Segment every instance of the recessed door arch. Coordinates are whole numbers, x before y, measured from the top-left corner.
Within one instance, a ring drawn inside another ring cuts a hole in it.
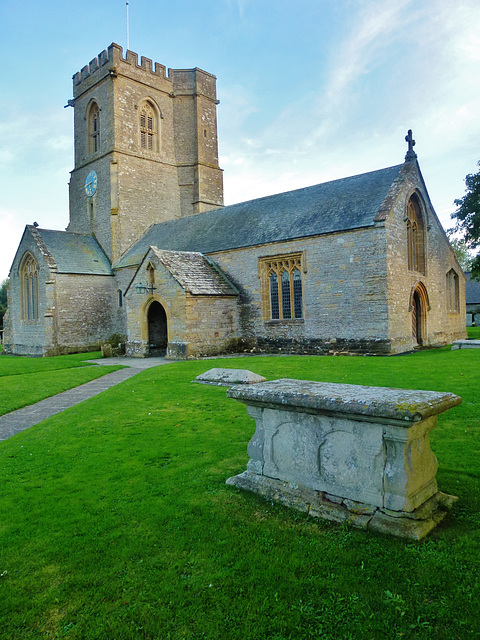
[[[429,304],[428,295],[425,286],[420,282],[413,289],[410,298],[410,309],[412,316],[412,336],[414,343],[419,346],[424,346],[427,342],[427,312],[430,308]]]
[[[153,356],[162,356],[166,353],[168,341],[168,326],[167,315],[165,309],[161,303],[153,299],[147,310],[148,344],[148,355]]]

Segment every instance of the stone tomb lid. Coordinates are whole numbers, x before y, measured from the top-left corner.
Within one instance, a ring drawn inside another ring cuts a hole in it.
[[[238,384],[248,385],[265,382],[267,379],[248,370],[223,368],[213,368],[196,377],[196,381],[201,383],[222,385],[223,386],[228,386]]]
[[[456,340],[452,345],[451,349],[453,350],[460,349],[473,349],[480,348],[480,340],[479,340],[459,339],[461,340]]]
[[[407,427],[412,423],[443,412],[461,403],[462,399],[454,394],[420,390],[412,390],[319,382],[290,379],[282,379],[255,385],[248,388],[237,386],[227,391],[227,396],[249,404],[254,404],[281,409],[314,413],[330,413],[345,414],[369,421],[380,419],[402,423]]]

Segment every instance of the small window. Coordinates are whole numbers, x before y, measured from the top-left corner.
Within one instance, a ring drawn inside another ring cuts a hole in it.
[[[90,106],[88,114],[88,134],[89,138],[88,143],[88,147],[89,153],[97,153],[100,149],[100,114],[98,105],[94,102]]]
[[[455,270],[451,269],[446,275],[447,310],[450,312],[459,312],[460,310],[459,282],[459,277]]]
[[[122,290],[119,289],[118,292],[118,306],[119,308],[123,307],[123,297]]]
[[[260,260],[260,266],[265,291],[262,295],[264,310],[264,318],[272,320],[294,320],[303,318],[303,294],[301,264],[301,254],[286,256],[281,256],[273,258],[264,258]]]
[[[39,317],[38,302],[39,297],[38,292],[38,267],[37,263],[31,254],[26,254],[20,269],[22,304],[22,316],[24,320],[38,320]]]
[[[154,285],[155,283],[155,269],[154,265],[150,262],[147,267],[148,279],[148,281],[150,285]]]

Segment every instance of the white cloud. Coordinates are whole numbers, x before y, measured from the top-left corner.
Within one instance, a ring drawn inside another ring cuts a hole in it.
[[[447,227],[454,198],[462,196],[464,175],[474,170],[480,147],[480,85],[478,78],[480,6],[476,0],[458,0],[453,6],[450,0],[435,0],[419,3],[409,0],[387,3],[383,1],[350,4],[351,14],[345,18],[346,27],[331,48],[327,72],[317,77],[312,73],[311,86],[300,93],[285,91],[283,102],[271,105],[272,120],[259,131],[255,138],[244,136],[251,121],[245,118],[241,137],[231,137],[227,131],[229,161],[225,173],[226,199],[228,203],[308,185],[402,162],[406,149],[404,138],[407,128],[412,128],[417,142],[416,149],[434,205]]]

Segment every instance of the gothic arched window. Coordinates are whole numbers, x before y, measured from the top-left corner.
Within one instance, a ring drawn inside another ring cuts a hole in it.
[[[99,108],[97,103],[93,102],[89,107],[87,119],[88,125],[88,149],[89,153],[96,153],[100,148],[100,115]]]
[[[20,270],[22,305],[22,316],[24,320],[37,320],[39,316],[38,307],[38,265],[32,255],[28,253],[24,258]]]
[[[303,318],[303,300],[301,266],[301,255],[297,254],[265,259],[261,259],[262,270],[265,269],[264,273],[268,280],[268,303],[265,299],[265,316],[272,320],[291,320]]]
[[[459,282],[459,277],[455,270],[451,269],[446,275],[447,308],[447,311],[452,312],[459,312],[460,310]]]
[[[417,196],[413,194],[408,201],[406,214],[407,224],[407,240],[408,262],[408,270],[415,271],[425,274],[425,227],[421,208],[419,200]]]
[[[156,111],[152,103],[148,101],[141,106],[139,116],[140,147],[143,149],[150,151],[157,151],[158,147],[157,137],[158,139],[158,119]]]

